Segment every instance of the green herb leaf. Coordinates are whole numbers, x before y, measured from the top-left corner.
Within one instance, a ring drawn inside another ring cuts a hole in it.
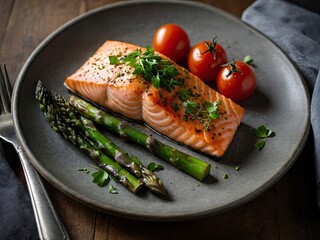
[[[173,101],[171,105],[172,107],[172,108],[176,113],[179,109],[179,107],[177,103],[173,103]]]
[[[113,194],[117,194],[118,192],[116,188],[114,186],[110,185],[109,188],[109,193]]]
[[[91,172],[86,168],[79,168],[78,171],[82,171],[87,173],[87,174]]]
[[[222,105],[221,104],[221,101],[215,101],[213,104],[209,102],[205,101],[204,104],[206,109],[209,114],[209,117],[212,119],[217,119],[219,117],[218,106]]]
[[[108,181],[109,176],[107,172],[103,170],[104,171],[99,171],[92,173],[93,180],[92,182],[97,184],[98,186],[102,187],[106,185],[107,183],[107,179]]]
[[[253,67],[255,67],[254,61],[253,60],[251,56],[250,55],[246,55],[243,60],[243,62],[244,62]]]
[[[168,65],[165,69],[166,72],[172,74],[176,75],[176,72],[177,70],[174,65]]]
[[[183,87],[182,87],[180,91],[180,95],[179,98],[181,101],[185,101],[189,99],[190,97],[190,91],[189,91]]]
[[[158,74],[155,76],[153,76],[151,81],[153,86],[158,89],[160,85],[161,80]]]
[[[188,102],[183,102],[183,106],[185,107],[185,110],[187,114],[193,115],[197,114],[198,111],[196,110],[199,109],[199,104],[195,102],[191,101],[186,101]]]
[[[159,165],[153,162],[150,162],[147,167],[148,169],[148,170],[152,171],[159,170],[164,170],[164,167],[161,165]]]
[[[255,148],[257,148],[258,150],[262,150],[264,148],[266,140],[264,139],[260,139],[257,143],[256,141]]]
[[[228,174],[224,174],[223,177],[223,179],[228,179],[229,178]]]
[[[199,121],[204,123],[204,130],[208,132],[210,124],[213,119],[218,119],[219,117],[219,113],[218,106],[222,105],[221,104],[221,101],[216,101],[212,103],[206,101],[203,103],[203,107],[201,108],[198,103],[191,101],[187,101],[182,103],[185,108],[185,113],[191,115],[191,119],[199,118],[198,119]],[[188,115],[183,118],[188,119]]]
[[[266,138],[269,138],[275,136],[275,133],[263,125],[260,125],[259,127],[255,129],[254,127],[252,130],[253,135],[260,139],[255,145],[255,148],[259,149],[257,150],[262,150],[264,147],[266,142]]]
[[[143,53],[139,48],[135,51],[130,53],[121,59],[119,63],[127,63],[134,68],[133,74],[138,75],[142,75],[147,81],[151,81],[152,85],[157,88],[162,87],[166,88],[169,92],[177,85],[182,83],[174,78],[179,75],[179,71],[177,69],[170,61],[165,59],[161,59],[160,55],[154,53],[154,51],[152,48],[148,48]],[[112,62],[116,62],[116,60],[112,58]]]
[[[219,113],[217,112],[211,112],[209,115],[210,118],[213,119],[218,119],[219,117]]]
[[[255,129],[253,127],[252,131],[255,136],[259,138],[266,138],[274,136],[274,132],[269,129],[267,129],[264,125],[260,125],[259,127]]]
[[[117,56],[111,55],[113,56],[109,56],[109,60],[111,65],[115,65],[120,63],[120,62]]]
[[[209,113],[212,112],[216,111],[216,107],[214,107],[214,105],[210,102],[206,101],[205,100],[204,105],[206,109]]]

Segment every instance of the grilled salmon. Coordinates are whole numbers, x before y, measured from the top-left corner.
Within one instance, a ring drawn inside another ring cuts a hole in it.
[[[149,82],[143,79],[143,77],[138,77],[132,74],[132,68],[127,65],[110,65],[109,56],[116,56],[120,57],[134,51],[139,47],[131,44],[114,41],[107,41],[97,50],[95,54],[86,61],[83,66],[65,80],[65,85],[72,90],[78,93],[84,97],[98,104],[133,120],[142,121],[142,95],[149,86]]]
[[[111,64],[109,56],[116,56],[121,58],[137,50],[145,51],[146,49],[132,44],[115,41],[106,41],[77,71],[65,80],[66,86],[84,97],[114,112],[134,120],[143,121],[157,131],[178,142],[209,155],[220,157],[224,154],[231,142],[244,116],[244,109],[240,106],[208,86],[197,77],[163,55],[159,53],[155,53],[175,66],[177,73],[174,79],[178,83],[170,89],[164,87],[154,86],[151,82],[146,80],[142,74],[136,75],[132,66],[127,63]]]

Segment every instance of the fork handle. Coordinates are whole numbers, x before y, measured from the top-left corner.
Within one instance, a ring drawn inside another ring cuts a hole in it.
[[[44,186],[40,177],[36,171],[31,164],[22,148],[18,146],[17,152],[21,161],[21,163],[26,179],[33,208],[35,214],[35,218],[37,226],[40,240],[41,239],[49,240],[54,239],[70,239],[67,232],[57,214]]]

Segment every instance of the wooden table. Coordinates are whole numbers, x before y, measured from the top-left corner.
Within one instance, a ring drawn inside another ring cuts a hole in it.
[[[46,186],[53,202],[72,239],[82,240],[99,239],[320,239],[320,225],[318,213],[315,202],[315,193],[312,154],[308,154],[312,149],[310,140],[302,155],[288,172],[272,187],[253,200],[237,208],[218,215],[193,221],[168,223],[146,222],[123,219],[96,211],[73,200],[46,182]],[[0,0],[0,49],[1,63],[6,63],[13,82],[24,62],[37,45],[48,35],[69,20],[91,9],[114,2],[116,0],[71,0],[67,1],[61,0]],[[254,0],[203,0],[202,2],[215,6],[239,17],[243,10]],[[19,164],[16,171],[22,181],[25,181]]]

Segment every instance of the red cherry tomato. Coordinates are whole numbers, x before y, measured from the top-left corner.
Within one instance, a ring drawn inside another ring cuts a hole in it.
[[[234,61],[221,68],[220,72],[218,73],[217,82],[216,80],[218,91],[225,96],[235,101],[241,101],[246,99],[253,94],[256,87],[256,77],[254,72],[251,66],[241,61]]]
[[[214,38],[213,41],[201,42],[194,46],[191,50],[188,56],[188,67],[190,72],[191,72],[200,78],[205,82],[209,82],[215,80],[220,69],[220,66],[227,63],[227,57],[226,53],[224,49],[221,45],[216,43],[216,38]]]
[[[166,24],[158,28],[153,38],[153,46],[154,50],[159,52],[165,55],[174,61],[178,62],[184,59],[190,49],[190,42],[186,32],[179,26],[175,24]]]

